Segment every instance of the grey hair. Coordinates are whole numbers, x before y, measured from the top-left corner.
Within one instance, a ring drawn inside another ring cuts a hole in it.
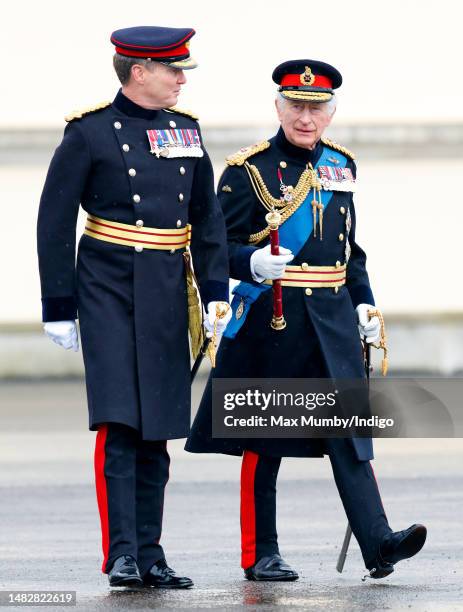
[[[113,66],[118,78],[122,85],[127,85],[130,79],[132,66],[137,65],[141,65],[146,67],[149,69],[156,65],[156,62],[152,62],[150,58],[141,58],[129,57],[116,53],[113,55]]]
[[[334,114],[337,106],[337,97],[333,92],[331,99],[325,102],[315,102],[325,106],[330,116]],[[278,90],[276,98],[277,105],[281,108],[282,105],[285,104],[288,99],[283,96]]]

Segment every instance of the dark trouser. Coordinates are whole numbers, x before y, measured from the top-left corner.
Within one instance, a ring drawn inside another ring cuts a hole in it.
[[[156,561],[164,557],[164,552],[159,542],[161,534],[164,497],[164,490],[169,477],[169,457],[165,441],[144,441],[136,430],[121,424],[107,423],[100,426],[96,437],[95,458],[95,472],[97,496],[101,523],[103,551],[104,557],[102,571],[108,574],[115,559],[121,555],[130,555],[136,558],[142,577]]]
[[[350,525],[359,544],[366,565],[376,557],[379,544],[384,535],[391,531],[385,513],[372,467],[369,462],[359,462],[350,443],[344,439],[325,439],[326,451],[330,458],[336,484]],[[244,451],[241,478],[241,527],[242,549],[242,567],[247,568],[253,565],[262,557],[279,553],[276,525],[276,484],[281,458],[259,455],[250,451]]]

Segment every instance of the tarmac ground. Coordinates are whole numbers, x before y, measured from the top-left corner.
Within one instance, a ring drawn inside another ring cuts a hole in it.
[[[383,581],[361,580],[365,573],[358,545],[353,540],[342,575],[334,570],[347,523],[327,459],[284,459],[278,482],[278,517],[280,549],[283,557],[301,574],[295,583],[254,583],[244,580],[240,564],[239,506],[240,461],[236,458],[217,455],[193,455],[183,452],[184,440],[168,443],[171,456],[171,478],[167,488],[162,542],[170,565],[178,572],[192,577],[196,585],[190,591],[134,590],[109,590],[106,576],[100,573],[101,560],[99,523],[93,483],[93,449],[95,434],[88,431],[84,383],[80,381],[2,382],[0,388],[0,591],[76,591],[76,609],[88,611],[174,609],[273,610],[288,609],[351,611],[398,610],[436,611],[463,610],[463,439],[377,440],[374,466],[389,521],[396,531],[418,521],[428,526],[428,539],[420,555],[397,565],[394,573]],[[195,405],[201,392],[202,376],[192,392]],[[64,606],[40,606],[54,611]],[[36,609],[22,604],[23,609]]]

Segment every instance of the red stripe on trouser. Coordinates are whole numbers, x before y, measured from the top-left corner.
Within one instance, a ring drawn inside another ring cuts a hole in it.
[[[108,512],[107,489],[104,471],[106,454],[105,447],[108,432],[107,423],[99,427],[96,438],[95,453],[94,457],[95,479],[97,499],[101,525],[103,557],[102,571],[105,572],[108,557],[109,545],[109,529]]]
[[[256,560],[256,527],[255,504],[255,476],[259,455],[251,451],[244,451],[243,456],[241,474],[241,502],[240,511],[241,533],[242,563],[242,567],[245,569],[255,564]]]

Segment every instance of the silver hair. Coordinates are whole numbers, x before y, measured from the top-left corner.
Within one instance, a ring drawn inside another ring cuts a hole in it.
[[[128,84],[131,76],[131,67],[136,64],[144,66],[153,71],[156,63],[151,61],[151,58],[140,58],[130,57],[115,53],[113,57],[113,66],[118,78],[122,85]]]
[[[329,101],[323,102],[316,102],[317,104],[324,105],[331,117],[335,111],[337,106],[337,98],[334,93]],[[286,103],[288,99],[283,96],[281,92],[277,91],[276,101],[279,107]]]

